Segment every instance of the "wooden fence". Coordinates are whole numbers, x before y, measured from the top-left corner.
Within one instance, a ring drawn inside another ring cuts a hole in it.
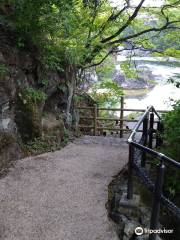
[[[102,108],[95,104],[91,107],[86,107],[76,106],[77,111],[78,109],[80,122],[82,121],[80,120],[91,120],[92,125],[83,125],[79,124],[79,130],[84,129],[93,130],[93,135],[99,135],[99,132],[102,132],[107,130],[112,132],[114,131],[119,133],[119,137],[122,138],[124,134],[124,132],[129,132],[129,134],[132,130],[134,126],[132,126],[132,128],[126,127],[128,126],[124,127],[126,122],[127,123],[137,123],[139,119],[130,118],[127,116],[126,118],[124,113],[127,112],[141,113],[146,111],[146,109],[130,109],[124,108],[124,97],[121,97],[120,104],[120,108]],[[119,112],[119,117],[100,117],[100,111],[117,112]],[[108,125],[102,126],[101,123],[103,121],[110,122],[114,122],[115,123],[113,127],[112,126],[106,126]],[[89,109],[90,113],[91,112],[90,116],[81,116],[81,110],[87,110],[87,114]],[[159,113],[164,113],[168,111],[162,110],[158,110]],[[157,124],[157,121],[153,122]],[[138,131],[141,132],[141,130]]]

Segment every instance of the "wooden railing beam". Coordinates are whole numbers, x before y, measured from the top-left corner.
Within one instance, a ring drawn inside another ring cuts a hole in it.
[[[98,130],[104,130],[115,131],[119,133],[120,138],[122,138],[124,132],[131,132],[132,130],[133,129],[123,128],[123,126],[125,122],[128,123],[128,122],[132,123],[136,123],[140,120],[136,119],[132,119],[124,118],[124,112],[144,112],[147,110],[143,109],[130,109],[124,108],[124,97],[121,97],[121,107],[119,108],[101,108],[96,105],[95,103],[93,107],[76,107],[80,112],[81,108],[83,110],[91,110],[91,113],[89,117],[83,116],[81,117],[80,115],[80,119],[85,119],[92,120],[92,122],[93,126],[80,126],[79,124],[79,128],[82,128],[93,129],[93,133],[94,135],[98,135]],[[115,111],[120,112],[120,114],[119,118],[113,117],[112,118],[108,117],[107,118],[98,116],[100,111]],[[109,121],[116,122],[117,128],[115,126],[113,127],[108,127],[107,124],[103,124],[107,126],[98,127],[98,121],[104,121],[108,122]],[[153,129],[152,123],[153,124],[158,124],[158,122],[155,118],[155,120],[153,120],[151,125],[151,129]],[[157,110],[157,112],[162,113],[168,112],[169,111],[161,110]],[[151,148],[152,133],[150,133],[150,141],[149,145]],[[139,132],[142,132],[140,129]]]

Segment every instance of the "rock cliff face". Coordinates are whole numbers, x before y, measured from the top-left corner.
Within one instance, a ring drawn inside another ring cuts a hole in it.
[[[11,159],[16,159],[24,155],[20,143],[29,141],[42,135],[43,127],[42,122],[43,116],[50,114],[54,116],[51,119],[59,120],[63,132],[65,126],[61,124],[64,122],[67,117],[67,107],[71,109],[71,103],[69,103],[70,88],[66,83],[66,76],[61,73],[48,70],[45,77],[42,65],[38,59],[38,50],[36,47],[29,44],[23,48],[19,48],[17,43],[16,34],[5,26],[0,24],[0,142],[0,161]],[[46,119],[46,129],[48,125]],[[13,154],[9,154],[12,150]]]

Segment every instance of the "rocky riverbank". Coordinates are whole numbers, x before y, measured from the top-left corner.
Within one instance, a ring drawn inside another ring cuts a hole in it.
[[[127,78],[123,73],[118,70],[115,71],[114,76],[114,81],[118,83],[122,88],[126,90],[141,89],[150,89],[154,87],[155,85],[155,81],[153,81],[154,78],[152,72],[147,68],[143,68],[142,71],[138,73],[138,77],[136,78]]]

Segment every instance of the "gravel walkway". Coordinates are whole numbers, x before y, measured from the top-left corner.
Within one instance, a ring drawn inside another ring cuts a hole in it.
[[[127,155],[128,149],[125,140],[99,137],[88,137],[86,136],[70,144],[60,151],[45,154],[38,156],[17,161],[15,167],[11,169],[7,176],[0,180],[0,239],[7,240],[118,240],[113,227],[107,217],[107,212],[105,206],[107,199],[107,188],[112,178],[127,162]]]

